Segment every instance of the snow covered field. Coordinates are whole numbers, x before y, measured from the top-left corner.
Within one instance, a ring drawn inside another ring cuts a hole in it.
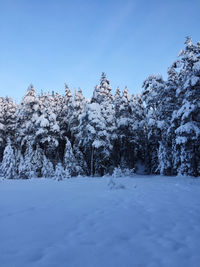
[[[49,267],[73,267],[77,266],[84,267],[132,267],[136,266],[145,267],[163,266],[176,267],[200,267],[200,180],[194,178],[149,176],[136,176],[129,178],[115,178],[117,185],[123,184],[125,189],[109,189],[109,178],[76,178],[58,182],[50,179],[6,180],[0,181],[0,267],[22,267],[26,266]]]

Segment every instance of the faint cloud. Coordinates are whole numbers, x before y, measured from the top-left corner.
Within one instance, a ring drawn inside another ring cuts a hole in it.
[[[135,6],[136,1],[123,1],[121,5],[117,8],[113,5],[113,12],[114,12],[109,18],[106,23],[102,23],[102,28],[100,32],[95,33],[94,39],[90,41],[94,44],[94,47],[90,52],[89,55],[85,55],[79,63],[75,68],[75,72],[83,71],[92,67],[92,65],[96,63],[97,62],[99,58],[101,58],[104,53],[112,43],[112,41],[117,34],[118,34],[120,30],[125,24],[130,15],[133,13]],[[89,62],[88,58],[90,58]]]

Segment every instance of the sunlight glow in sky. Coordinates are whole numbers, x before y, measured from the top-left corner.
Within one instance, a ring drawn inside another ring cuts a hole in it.
[[[0,96],[10,96],[19,102],[31,82],[38,92],[43,91],[55,91],[64,94],[64,83],[68,83],[73,93],[74,88],[81,87],[86,97],[91,97],[95,85],[99,83],[99,79],[102,71],[106,72],[114,93],[117,86],[123,89],[127,85],[131,94],[141,92],[142,81],[151,73],[158,73],[166,77],[167,69],[176,58],[177,54],[184,46],[184,40],[187,35],[191,36],[195,43],[200,40],[199,32],[200,26],[199,14],[200,6],[200,0],[168,0],[164,1],[152,0],[83,0],[0,0]]]

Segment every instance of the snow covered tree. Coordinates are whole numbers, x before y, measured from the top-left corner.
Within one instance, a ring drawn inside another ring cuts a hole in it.
[[[30,140],[28,140],[26,144],[26,150],[24,154],[25,155],[20,155],[18,171],[19,177],[22,178],[26,179],[31,178],[41,177],[42,175],[43,157],[44,155],[42,150],[38,145],[34,148],[33,142]]]
[[[16,124],[16,138],[18,149],[22,149],[22,153],[23,155],[26,149],[26,144],[27,140],[32,140],[35,138],[35,134],[37,129],[36,124],[36,122],[40,114],[40,111],[39,100],[37,96],[34,88],[33,85],[30,85],[25,96],[24,96],[20,105],[17,111]]]
[[[63,105],[60,117],[60,131],[62,139],[65,140],[65,137],[67,137],[71,139],[70,122],[73,112],[74,108],[73,97],[71,91],[68,86],[69,85],[65,84],[65,95],[63,99]]]
[[[130,102],[131,113],[130,122],[130,132],[131,130],[130,142],[132,149],[132,154],[131,158],[132,162],[131,167],[136,169],[140,167],[141,169],[141,166],[144,170],[145,157],[146,149],[146,137],[147,135],[145,125],[145,109],[142,102],[141,96],[139,95],[136,96],[132,95]]]
[[[15,158],[14,151],[11,145],[10,139],[8,137],[7,144],[7,145],[4,151],[2,164],[1,165],[1,171],[3,175],[4,178],[8,179],[12,179],[16,178],[17,174],[16,167],[16,162]]]
[[[57,181],[60,181],[66,178],[70,178],[70,174],[68,170],[69,169],[64,169],[61,163],[58,163],[56,166],[55,172],[54,176]]]
[[[194,45],[192,42],[191,38],[187,37],[185,44],[186,44],[185,50],[181,51],[180,56],[181,67],[179,73],[179,79],[180,83],[176,91],[177,99],[179,99],[179,106],[177,110],[173,112],[172,120],[172,124],[175,125],[175,135],[176,141],[174,145],[174,150],[177,151],[176,156],[174,159],[175,166],[178,174],[196,176],[200,175],[200,114],[200,55],[200,44]]]
[[[121,96],[121,91],[119,87],[117,87],[116,92],[114,98],[115,115],[117,118],[120,116],[120,110]]]
[[[172,175],[176,174],[176,169],[174,169],[173,158],[177,152],[173,150],[175,139],[175,125],[171,123],[172,115],[178,104],[178,100],[176,95],[176,91],[179,85],[179,80],[178,73],[176,69],[179,65],[179,61],[175,61],[172,65],[168,70],[168,78],[163,89],[160,93],[160,99],[161,99],[159,107],[159,115],[162,121],[161,136],[159,143],[158,158],[159,163],[158,168],[160,174],[165,175]]]
[[[115,143],[114,152],[115,150],[115,155],[118,156],[116,164],[116,166],[120,166],[122,168],[133,167],[133,147],[131,142],[132,138],[132,131],[130,122],[131,118],[131,114],[130,99],[129,93],[127,88],[126,86],[123,92],[122,97],[119,97],[119,89],[116,93],[115,98],[115,103],[114,101],[115,107],[116,127],[117,127],[116,131],[117,139]]]
[[[16,123],[16,113],[17,105],[13,102],[12,98],[8,97],[6,97],[5,100],[5,106],[4,110],[5,116],[4,114],[5,125],[5,129],[7,138],[9,137],[11,139],[12,143],[16,140],[13,139],[15,139]]]
[[[43,155],[42,166],[41,172],[41,176],[46,178],[50,178],[55,176],[54,171],[53,165],[50,161],[45,155]]]
[[[91,100],[91,103],[94,103],[103,104],[101,103],[106,101],[104,100],[108,100],[108,102],[113,101],[113,95],[112,97],[111,91],[112,89],[110,85],[110,81],[106,78],[106,74],[103,72],[101,76],[100,83],[100,85],[95,86],[94,93],[93,91],[93,96]]]
[[[142,100],[144,104],[145,108],[145,126],[147,135],[146,142],[147,142],[145,160],[146,169],[148,173],[159,173],[158,167],[159,163],[158,160],[158,155],[159,143],[161,139],[161,133],[163,125],[163,121],[161,117],[160,108],[161,107],[160,103],[162,99],[161,96],[165,86],[165,82],[163,80],[162,76],[158,75],[151,75],[144,81],[143,85]]]
[[[60,130],[59,123],[57,119],[57,116],[53,110],[52,104],[51,100],[53,99],[48,95],[44,95],[43,100],[40,104],[41,108],[41,113],[38,117],[36,122],[36,126],[37,130],[35,134],[35,143],[37,144],[44,149],[46,156],[55,164],[59,161],[62,156],[59,152],[60,134]]]
[[[71,176],[76,176],[80,174],[83,174],[83,170],[82,169],[79,165],[78,162],[75,157],[72,148],[71,143],[67,137],[66,138],[66,142],[64,158],[64,166],[69,172]]]
[[[79,140],[78,146],[80,150],[83,154],[86,162],[87,162],[87,169],[85,170],[87,174],[92,176],[97,175],[104,175],[108,170],[111,163],[110,158],[110,151],[112,148],[106,129],[106,122],[101,112],[101,106],[97,103],[92,103],[86,105],[85,113],[82,115],[80,129],[79,133],[77,136],[77,140]]]
[[[80,130],[78,137],[80,139],[79,144],[80,151],[84,154],[88,167],[90,175],[103,175],[108,172],[113,167],[112,156],[111,158],[115,133],[115,122],[114,113],[113,98],[111,94],[111,90],[110,83],[106,78],[105,74],[102,73],[100,85],[95,87],[91,103],[87,103],[86,106],[85,111],[81,119]],[[83,139],[81,136],[84,136],[84,141]]]
[[[14,139],[16,127],[15,128],[16,120],[16,106],[13,102],[13,100],[9,97],[5,97],[7,98],[0,97],[0,163],[2,160],[3,156],[3,152],[5,148],[6,140],[9,137],[13,145],[15,140]]]
[[[71,134],[71,138],[72,144],[73,144],[77,135],[79,131],[80,121],[80,116],[84,113],[85,105],[85,99],[83,95],[82,94],[82,89],[81,91],[80,87],[78,91],[75,90],[74,100],[73,103],[73,107],[68,107],[72,109],[71,117],[70,115],[69,120],[69,126]]]

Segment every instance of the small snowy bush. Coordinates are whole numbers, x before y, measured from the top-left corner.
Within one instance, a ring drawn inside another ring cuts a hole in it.
[[[66,169],[64,169],[61,163],[58,163],[56,166],[55,174],[53,175],[55,175],[55,179],[58,181],[60,181],[66,178],[70,178],[71,176],[69,171],[66,167]]]
[[[113,172],[112,176],[115,178],[127,176],[132,176],[134,174],[135,170],[134,169],[130,169],[124,168],[126,169],[121,169],[120,167],[116,167]]]
[[[119,167],[115,167],[112,175],[114,178],[121,177],[123,176],[123,173],[121,168]]]

